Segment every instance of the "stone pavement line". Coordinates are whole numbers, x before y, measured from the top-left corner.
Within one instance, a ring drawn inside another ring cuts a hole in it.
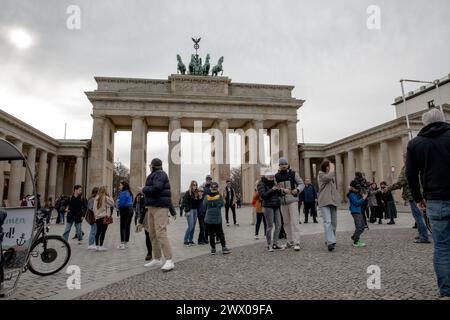
[[[15,293],[9,299],[73,299],[89,292],[149,270],[143,266],[146,253],[144,235],[135,233],[133,223],[130,241],[130,248],[125,251],[117,250],[116,246],[120,243],[119,228],[119,219],[115,217],[115,223],[108,228],[105,244],[111,250],[104,252],[95,252],[86,250],[89,227],[85,222],[82,228],[86,234],[82,245],[77,245],[77,240],[70,240],[72,248],[72,256],[68,265],[78,265],[81,269],[81,290],[69,290],[66,285],[69,275],[63,270],[54,275],[46,277],[37,276],[27,272],[22,275]],[[254,240],[254,226],[250,225],[251,217],[251,207],[244,207],[238,210],[238,217],[239,227],[227,227],[223,224],[228,246],[233,249],[242,246],[257,243],[264,243],[262,225],[260,232],[260,240]],[[197,246],[186,248],[183,244],[183,238],[187,225],[185,217],[177,217],[176,221],[171,220],[168,231],[174,253],[174,259],[176,264],[186,259],[203,255],[209,252],[209,246]],[[400,213],[396,225],[371,225],[371,230],[384,229],[411,228],[413,219],[409,213]],[[345,231],[354,230],[353,221],[348,211],[340,210],[338,216],[338,231]],[[323,233],[323,227],[319,217],[319,224],[309,223],[300,225],[301,235]],[[62,234],[64,226],[60,225],[51,225],[50,234]],[[194,241],[197,240],[198,230],[197,226]]]
[[[364,248],[354,248],[350,239],[351,232],[340,232],[337,237],[338,241],[336,252],[329,253],[324,245],[322,235],[318,234],[304,236],[301,251],[286,250],[268,253],[262,243],[235,248],[231,255],[204,256],[187,259],[177,264],[176,268],[169,273],[153,270],[128,278],[89,293],[78,298],[88,300],[103,299],[107,300],[128,299],[187,299],[219,299],[223,300],[240,299],[283,299],[304,300],[331,299],[335,300],[364,299],[437,299],[437,291],[432,262],[432,244],[423,245],[415,244],[411,241],[415,234],[414,230],[405,228],[393,230],[375,230],[362,236],[368,246]],[[381,269],[381,290],[371,290],[367,288],[367,268],[371,265],[378,265]]]

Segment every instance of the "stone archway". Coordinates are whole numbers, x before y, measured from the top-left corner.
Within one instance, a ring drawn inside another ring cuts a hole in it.
[[[304,101],[292,97],[293,86],[242,83],[234,83],[227,77],[196,76],[190,75],[170,75],[167,80],[100,77],[95,77],[98,86],[97,90],[85,93],[93,106],[93,130],[89,166],[89,187],[104,185],[112,191],[112,176],[114,153],[114,133],[119,130],[132,130],[131,142],[130,185],[134,192],[144,184],[147,164],[146,153],[148,131],[169,131],[169,170],[174,204],[178,204],[180,192],[180,165],[170,156],[180,140],[179,130],[195,131],[194,122],[201,123],[202,130],[214,130],[218,134],[212,140],[211,165],[211,176],[223,186],[230,175],[230,165],[227,144],[227,137],[230,131],[242,129],[245,134],[249,129],[259,132],[266,129],[274,144],[279,144],[279,152],[271,152],[272,160],[282,156],[288,156],[292,167],[299,170],[296,126],[297,120],[297,109],[301,107]],[[246,173],[243,185],[243,203],[250,203],[255,180],[257,179],[261,162],[256,155],[257,161],[244,161],[242,165]],[[256,147],[250,142],[246,144],[243,138],[243,159],[255,159],[254,153],[264,152],[264,144],[258,140]]]

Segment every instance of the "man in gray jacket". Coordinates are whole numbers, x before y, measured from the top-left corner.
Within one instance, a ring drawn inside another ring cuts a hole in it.
[[[293,247],[295,251],[300,251],[299,211],[298,208],[299,195],[303,190],[305,186],[301,178],[290,167],[287,158],[283,157],[279,159],[279,171],[275,176],[276,182],[281,191],[281,210],[285,231],[287,235],[287,248]]]

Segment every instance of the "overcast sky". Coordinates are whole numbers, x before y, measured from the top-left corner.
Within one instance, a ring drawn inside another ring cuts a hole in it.
[[[90,138],[92,133],[91,106],[83,91],[95,90],[94,76],[138,77],[167,79],[168,75],[176,72],[176,54],[180,53],[186,63],[193,51],[191,36],[202,36],[199,53],[203,56],[210,52],[213,65],[221,55],[225,56],[224,75],[237,82],[295,85],[293,94],[296,98],[307,100],[299,111],[298,140],[302,142],[301,127],[306,143],[328,143],[394,118],[393,98],[400,95],[399,79],[403,77],[431,80],[443,77],[450,72],[450,22],[450,0],[415,0],[381,1],[377,0],[281,1],[234,1],[173,1],[122,1],[0,0],[0,108],[55,138],[63,138],[64,122],[68,123],[67,138]],[[149,158],[156,156],[167,159],[166,134],[149,134]],[[120,132],[116,137],[116,159],[129,163],[130,134]],[[69,16],[66,12],[68,5],[78,5],[81,9],[81,30],[69,30],[65,24]],[[10,41],[11,31],[19,27],[32,38],[29,48],[21,49]],[[380,7],[380,30],[369,30],[366,23],[370,15],[366,11],[371,4]],[[188,169],[183,168],[183,187],[192,177],[202,180],[209,169],[207,165]]]

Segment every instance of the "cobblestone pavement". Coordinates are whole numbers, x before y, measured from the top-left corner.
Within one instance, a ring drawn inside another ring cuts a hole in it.
[[[124,251],[115,249],[119,242],[119,221],[115,216],[115,222],[108,230],[104,244],[111,250],[104,252],[94,252],[86,250],[89,225],[83,224],[83,230],[87,233],[82,245],[77,245],[77,240],[70,240],[72,248],[72,256],[68,265],[78,265],[81,270],[81,289],[69,290],[66,284],[69,275],[63,270],[54,275],[46,277],[37,276],[27,272],[23,274],[15,292],[9,299],[72,299],[119,281],[148,271],[143,265],[146,253],[144,237],[143,233],[137,234],[132,231],[129,249]],[[227,243],[234,251],[231,258],[240,255],[238,247],[258,243],[261,247],[264,240],[254,240],[254,226],[250,224],[251,220],[251,208],[244,207],[238,210],[238,217],[239,227],[224,227]],[[185,217],[178,217],[176,221],[171,223],[168,228],[169,236],[173,249],[177,272],[183,267],[181,261],[191,258],[204,255],[209,252],[209,246],[202,246],[184,247],[182,240],[187,225]],[[414,222],[409,212],[400,212],[396,225],[381,225],[371,225],[371,229],[367,233],[368,237],[374,230],[397,230],[403,228],[410,228]],[[340,210],[338,216],[338,232],[354,230],[353,221],[347,210]],[[300,231],[306,242],[305,235],[321,233],[316,237],[322,242],[323,227],[320,219],[318,224],[310,223],[300,225]],[[64,225],[51,225],[50,234],[62,234]],[[196,283],[193,288],[197,288],[203,284]],[[427,246],[430,255],[433,248]],[[207,256],[199,259],[209,261]],[[410,237],[415,233],[410,229]],[[426,260],[431,264],[431,256]],[[384,233],[382,232],[379,237],[384,238]],[[217,261],[221,261],[222,257],[217,257]],[[314,256],[314,250],[310,253]],[[320,250],[316,254],[321,255]],[[259,231],[261,236],[263,231]],[[305,246],[309,249],[305,241]]]
[[[301,251],[286,250],[277,252],[267,252],[262,243],[235,248],[230,255],[203,256],[188,259],[176,265],[176,269],[168,273],[164,273],[160,270],[153,270],[129,278],[82,296],[81,299],[169,299],[173,300],[182,299],[337,299],[436,299],[436,285],[432,263],[432,244],[414,244],[411,240],[416,235],[412,229],[398,229],[396,230],[376,230],[365,233],[363,237],[367,244],[366,248],[354,248],[350,239],[351,232],[338,233],[338,244],[335,252],[329,253],[324,244],[322,234],[310,235],[303,238]],[[378,265],[381,270],[381,290],[367,289],[367,267],[371,265]]]

